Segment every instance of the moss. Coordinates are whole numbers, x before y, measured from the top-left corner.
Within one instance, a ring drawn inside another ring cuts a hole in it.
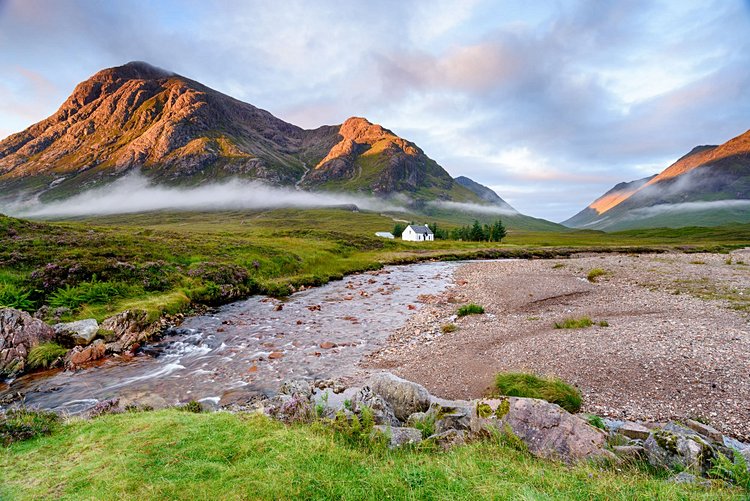
[[[510,404],[509,399],[505,398],[501,402],[498,406],[495,411],[495,416],[499,419],[503,418],[509,413],[510,409]]]
[[[493,415],[493,411],[489,404],[482,402],[478,402],[476,406],[476,411],[478,416],[482,418],[488,418]]]
[[[678,436],[672,432],[665,430],[661,429],[654,432],[653,436],[659,446],[663,449],[667,451],[672,454],[678,454],[677,446]]]

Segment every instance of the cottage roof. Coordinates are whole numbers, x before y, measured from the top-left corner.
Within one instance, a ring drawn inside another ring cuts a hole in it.
[[[415,233],[420,234],[432,235],[433,233],[429,227],[425,225],[409,225]]]

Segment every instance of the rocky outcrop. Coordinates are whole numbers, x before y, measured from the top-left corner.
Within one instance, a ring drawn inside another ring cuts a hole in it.
[[[0,313],[0,376],[14,375],[21,372],[25,369],[27,355],[33,346],[44,342],[51,341],[54,337],[54,330],[42,321],[34,318],[25,312],[9,308],[1,308]]]
[[[91,345],[85,347],[77,346],[72,349],[65,357],[65,367],[68,369],[76,369],[82,366],[103,358],[106,353],[106,349],[104,341],[100,339],[96,339]]]
[[[392,427],[384,425],[376,425],[373,429],[373,433],[376,437],[378,434],[383,435],[388,438],[389,442],[388,444],[389,448],[395,448],[418,443],[422,441],[422,434],[420,430],[408,427]]]
[[[708,439],[689,429],[675,423],[670,423],[665,426],[653,431],[643,444],[649,463],[653,466],[659,468],[684,470],[697,474],[705,474],[711,466],[713,461],[717,456],[717,446],[711,443]]]
[[[526,398],[505,397],[497,400],[480,400],[475,403],[471,426],[472,432],[495,431],[501,433],[511,432],[523,441],[531,453],[537,456],[573,461],[606,455],[604,450],[607,440],[606,434],[578,417],[569,413],[557,405],[542,400]]]
[[[53,326],[56,340],[59,344],[69,347],[76,346],[85,346],[91,343],[97,334],[99,329],[98,322],[94,319],[87,319],[66,323],[59,323]]]
[[[112,340],[106,344],[106,350],[111,353],[119,353],[137,348],[140,344],[155,334],[160,328],[160,323],[148,321],[148,313],[144,310],[127,310],[119,314],[104,320],[101,327],[104,331],[108,331],[108,340]]]

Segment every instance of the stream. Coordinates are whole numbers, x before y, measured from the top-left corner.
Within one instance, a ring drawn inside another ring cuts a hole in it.
[[[254,396],[271,395],[277,391],[284,380],[297,378],[318,379],[357,377],[364,373],[358,364],[364,356],[377,350],[394,330],[404,325],[410,315],[421,306],[419,296],[439,293],[451,285],[453,272],[458,263],[431,262],[410,265],[385,267],[381,270],[349,276],[323,286],[298,292],[283,301],[260,296],[223,306],[209,314],[187,318],[180,327],[169,331],[162,338],[144,347],[133,357],[111,357],[97,365],[74,372],[58,370],[26,375],[0,386],[0,401],[9,400],[9,395],[21,393],[26,406],[73,414],[83,412],[101,401],[117,397],[121,399],[121,404],[136,403],[157,407],[195,400],[213,407],[245,402]]]

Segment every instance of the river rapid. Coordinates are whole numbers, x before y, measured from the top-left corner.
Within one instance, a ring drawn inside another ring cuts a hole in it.
[[[420,296],[436,294],[451,286],[456,263],[430,262],[411,265],[387,267],[381,270],[348,276],[343,280],[299,292],[282,301],[264,297],[255,297],[221,307],[209,314],[187,318],[179,328],[168,331],[161,339],[143,347],[135,356],[110,358],[94,366],[73,372],[59,370],[27,375],[0,386],[0,401],[10,401],[12,395],[21,393],[23,405],[71,414],[80,413],[107,399],[120,398],[122,403],[137,403],[159,407],[194,400],[213,407],[245,402],[252,398],[275,393],[284,380],[300,378],[313,379],[342,379],[364,377],[364,370],[358,366],[363,357],[381,347],[394,330],[404,325],[409,316],[420,308]]]

